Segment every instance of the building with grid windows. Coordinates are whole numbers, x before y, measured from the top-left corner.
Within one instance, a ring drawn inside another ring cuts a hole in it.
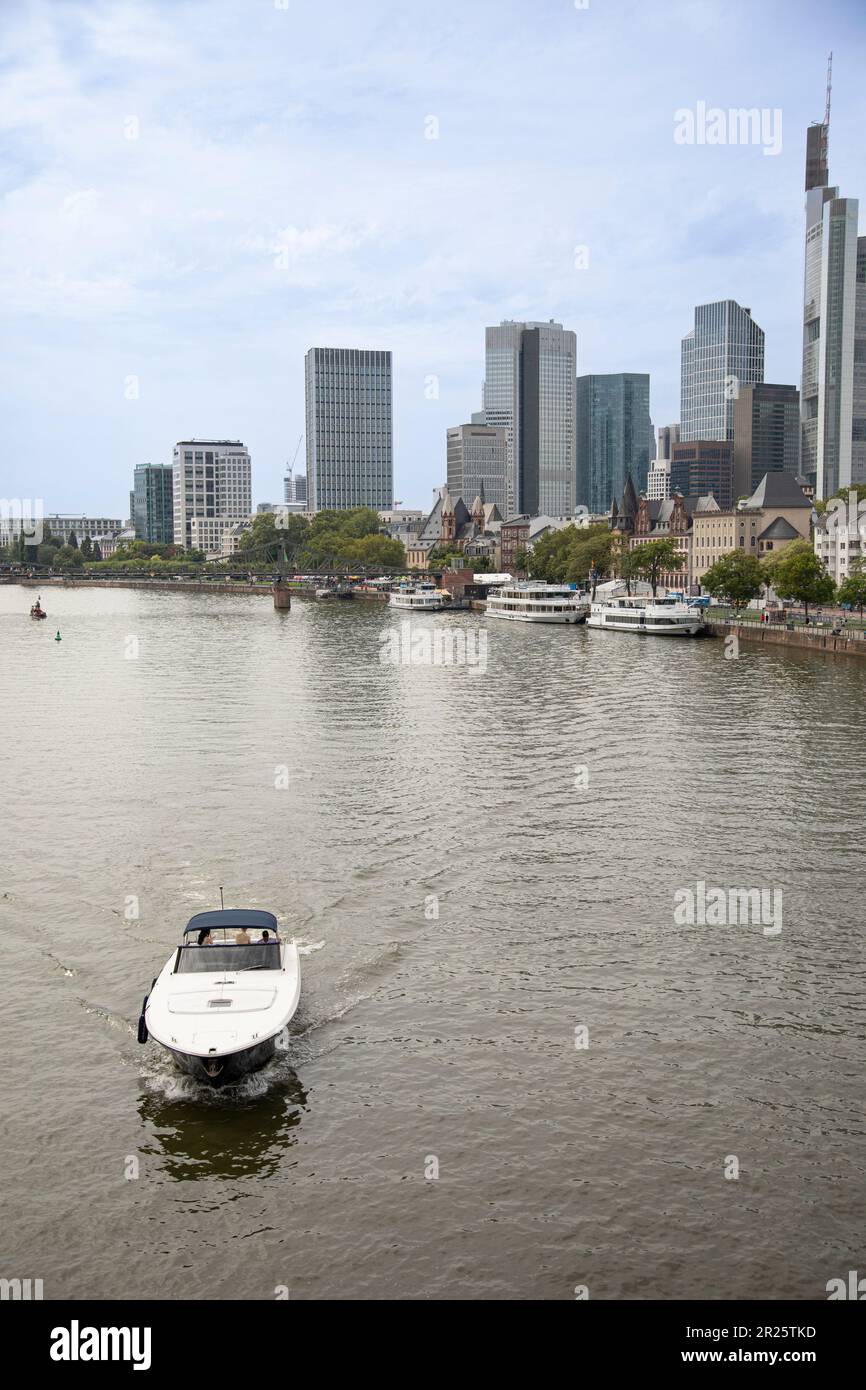
[[[506,438],[505,514],[570,514],[575,507],[577,342],[575,333],[552,320],[545,322],[503,321],[500,325],[487,328],[484,392],[484,418],[487,426],[503,430]]]
[[[582,376],[577,381],[577,503],[587,506],[592,514],[609,511],[613,502],[623,497],[627,478],[631,477],[636,493],[645,492],[654,445],[649,405],[650,375],[641,373],[618,373]]]
[[[307,507],[314,512],[363,506],[379,511],[393,508],[392,358],[390,351],[311,347],[305,359]]]
[[[801,471],[815,488],[816,495],[825,499],[850,483],[866,483],[866,237],[858,237],[859,200],[839,197],[839,188],[829,186],[828,142],[829,109],[823,122],[811,125],[807,133],[803,337],[800,407],[801,423]]]
[[[173,459],[173,485],[174,543],[187,549],[200,548],[211,554],[220,554],[222,547],[222,532],[248,519],[252,512],[251,489],[251,462],[249,452],[243,442],[224,440],[186,440],[175,444]]]
[[[698,306],[695,310],[694,328],[682,339],[680,440],[733,440],[733,412],[735,399],[742,386],[764,381],[764,332],[752,319],[750,309],[742,307],[734,301],[726,300]]]
[[[767,472],[786,471],[796,477],[799,472],[800,448],[800,406],[799,391],[795,386],[763,383],[741,388],[734,405],[733,456],[734,460],[733,499],[749,496]]]
[[[173,467],[169,465],[155,465],[145,464],[134,467],[134,488],[131,494],[131,517],[136,539],[157,544],[172,544],[174,539]]]
[[[472,499],[481,494],[503,514],[506,508],[507,435],[504,429],[474,424],[465,424],[447,430],[446,439],[447,489],[453,501],[462,498]]]

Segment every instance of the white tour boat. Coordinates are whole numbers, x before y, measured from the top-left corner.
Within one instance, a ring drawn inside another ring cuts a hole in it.
[[[529,581],[504,585],[488,593],[486,612],[488,616],[517,621],[536,623],[581,624],[587,620],[589,605],[587,597],[569,586]]]
[[[277,1037],[285,1029],[297,1009],[300,993],[300,961],[296,944],[280,938],[276,918],[269,912],[250,909],[207,911],[191,917],[183,936],[145,998],[138,1026],[138,1041],[145,1044],[150,1036],[166,1049],[181,1069],[207,1084],[221,1086],[261,1067],[274,1055]]]
[[[701,611],[674,597],[654,597],[650,594],[619,594],[591,603],[588,627],[669,636],[693,636],[705,627]]]
[[[445,604],[447,595],[432,582],[403,583],[389,595],[389,603],[391,607],[419,612],[433,612],[441,610]]]

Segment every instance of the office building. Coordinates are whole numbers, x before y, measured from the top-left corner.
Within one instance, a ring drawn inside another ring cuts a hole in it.
[[[173,483],[174,543],[185,548],[200,548],[208,554],[221,554],[223,531],[249,519],[252,511],[251,490],[251,462],[248,450],[240,440],[194,440],[179,441],[174,447],[173,464]]]
[[[645,493],[647,499],[654,501],[661,501],[670,496],[670,484],[671,462],[667,457],[654,459],[648,472]]]
[[[392,359],[389,351],[313,347],[305,357],[307,497],[306,504],[311,511],[367,506],[379,512],[393,506]]]
[[[680,443],[680,427],[677,423],[661,427],[658,432],[658,445],[655,457],[660,460],[670,460],[672,443]]]
[[[786,472],[796,477],[799,472],[800,444],[800,406],[799,391],[795,386],[760,383],[742,388],[734,403],[733,422],[733,500],[750,495],[767,472]]]
[[[502,514],[506,508],[507,435],[505,429],[473,424],[467,424],[447,429],[446,440],[447,488],[453,502],[462,497],[472,500],[482,492],[488,503],[494,504]]]
[[[692,440],[673,444],[670,465],[670,494],[680,493],[685,497],[712,494],[719,506],[723,508],[731,507],[733,500],[733,442],[721,440]]]
[[[487,426],[503,430],[506,438],[505,514],[571,513],[575,504],[575,457],[577,341],[575,333],[552,321],[507,321],[486,329],[486,353],[484,395],[484,418]]]
[[[802,372],[801,377],[801,472],[815,485],[816,495],[826,499],[853,482],[866,482],[866,238],[858,238],[859,200],[839,197],[839,188],[830,186],[828,149],[830,108],[829,85],[824,121],[812,125],[807,132]]]
[[[169,465],[155,465],[145,464],[134,467],[134,488],[132,494],[132,522],[135,533],[135,538],[157,544],[171,544],[174,540],[173,467]]]
[[[637,493],[646,489],[651,453],[652,431],[649,406],[650,386],[648,373],[619,373],[583,376],[577,379],[577,471],[576,502],[594,512],[608,512],[613,501],[622,498],[629,476]]]
[[[698,306],[695,310],[694,328],[682,339],[681,366],[681,405],[680,440],[733,440],[733,410],[736,397],[744,386],[764,381],[764,332],[752,319],[750,311],[730,299]]]

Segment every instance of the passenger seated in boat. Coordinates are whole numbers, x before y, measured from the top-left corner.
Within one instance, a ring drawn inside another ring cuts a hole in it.
[[[235,944],[243,945],[250,944],[251,939],[245,927],[241,927],[235,936]]]
[[[270,936],[268,930],[264,929],[261,934],[261,943],[270,943]]]
[[[202,928],[199,933],[197,943],[198,946],[209,945],[213,945],[213,938],[210,930],[206,928]]]

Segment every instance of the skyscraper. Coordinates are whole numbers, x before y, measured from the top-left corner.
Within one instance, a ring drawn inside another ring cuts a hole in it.
[[[576,335],[552,320],[545,323],[508,321],[486,329],[486,364],[484,388],[484,412],[486,425],[506,431],[505,513],[569,515],[575,506],[576,369],[577,351]]]
[[[173,468],[169,465],[155,465],[145,464],[134,467],[134,488],[132,494],[132,519],[136,538],[158,544],[171,544],[174,539],[173,494]]]
[[[324,348],[313,347],[305,357],[307,486],[310,511],[366,506],[378,511],[391,509],[393,505],[392,400],[392,361],[390,351]]]
[[[806,173],[806,211],[801,408],[801,472],[814,484],[817,496],[826,498],[851,482],[866,481],[866,244],[866,238],[858,238],[859,200],[840,197],[838,187],[829,187],[828,145],[830,104],[829,83],[824,122],[813,124],[807,132]],[[857,399],[855,412],[855,378],[857,382]]]
[[[670,486],[671,494],[679,492],[685,497],[705,496],[711,493],[720,507],[726,509],[732,506],[733,446],[730,441],[720,440],[694,441],[675,442],[672,446],[670,469]]]
[[[175,444],[173,459],[173,485],[174,543],[185,548],[200,548],[211,555],[221,552],[223,533],[251,516],[251,464],[249,452],[241,441],[193,439]]]
[[[694,328],[682,339],[680,441],[733,439],[733,409],[736,396],[741,386],[764,381],[764,333],[751,317],[750,309],[742,307],[734,301],[728,300],[696,306]]]
[[[447,488],[453,502],[462,497],[468,507],[483,490],[485,501],[496,505],[501,514],[505,516],[507,505],[506,490],[507,444],[505,429],[475,424],[466,424],[448,429],[446,438]]]
[[[734,463],[733,498],[749,497],[767,472],[784,471],[796,476],[800,470],[800,405],[799,392],[795,386],[760,383],[742,388],[734,404],[733,457]]]
[[[609,510],[614,500],[621,501],[628,475],[638,493],[645,491],[651,455],[650,392],[649,375],[640,372],[582,376],[577,381],[577,503],[588,506],[591,513],[601,513]]]

